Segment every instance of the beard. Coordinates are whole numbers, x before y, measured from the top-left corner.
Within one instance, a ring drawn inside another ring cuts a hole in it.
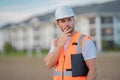
[[[67,33],[71,33],[72,34],[74,30],[74,26],[70,27],[72,26],[68,26],[63,29],[61,27],[61,31],[64,32],[64,31],[67,27],[67,30],[72,29]]]

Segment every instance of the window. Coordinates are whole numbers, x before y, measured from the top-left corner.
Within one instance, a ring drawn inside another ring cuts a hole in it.
[[[107,40],[102,40],[102,44],[103,50],[110,49],[114,48],[114,44],[115,45],[113,40],[105,41]]]
[[[24,33],[27,32],[27,28],[23,27],[22,30]]]
[[[120,34],[120,29],[119,30],[118,28],[117,33]]]
[[[23,36],[23,40],[27,40],[27,36]]]
[[[116,16],[117,21],[120,22],[120,16]]]
[[[90,19],[89,17],[89,23],[91,24],[95,24],[95,17],[91,17]]]
[[[90,34],[91,36],[95,36],[96,34],[96,29],[90,29]]]
[[[33,27],[34,31],[36,31],[40,30],[40,27],[39,26],[35,26]]]
[[[113,17],[101,17],[101,23],[104,23],[102,24],[107,23],[113,23]]]
[[[102,36],[104,36],[111,35],[112,37],[113,33],[113,28],[106,28],[102,29]]]
[[[38,35],[34,35],[34,40],[40,40],[40,36]]]

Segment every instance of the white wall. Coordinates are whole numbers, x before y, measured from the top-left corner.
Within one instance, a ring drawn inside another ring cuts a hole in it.
[[[44,40],[45,48],[49,49],[50,47],[51,42],[54,37],[55,34],[54,25],[51,24],[45,25],[45,30],[43,31],[46,31],[42,33],[46,36],[44,36]]]
[[[84,34],[88,35],[89,33],[89,22],[88,18],[84,16],[77,17],[80,18],[76,20],[78,20],[76,24],[76,30],[77,30]]]
[[[3,38],[3,34],[1,30],[0,33],[0,51],[3,51],[4,42]]]
[[[19,40],[18,41],[17,46],[19,50],[23,50],[23,33],[21,27],[18,31],[18,35],[17,35]]]
[[[27,45],[27,47],[26,45],[27,49],[32,49],[34,45],[33,35],[33,31],[32,27],[28,27],[27,30],[26,36],[27,38],[26,43],[23,43]]]
[[[102,40],[101,37],[102,39],[101,32],[101,23],[100,16],[96,16],[96,45],[99,53],[102,49]]]
[[[114,40],[116,44],[120,45],[120,15],[116,15],[118,16],[114,16]]]

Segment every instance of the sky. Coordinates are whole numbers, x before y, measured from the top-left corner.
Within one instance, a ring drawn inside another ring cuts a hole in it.
[[[1,26],[7,23],[16,23],[24,20],[34,15],[38,15],[45,12],[50,11],[61,5],[81,5],[81,6],[90,4],[95,3],[102,3],[108,1],[113,1],[111,0],[0,0],[0,26]]]

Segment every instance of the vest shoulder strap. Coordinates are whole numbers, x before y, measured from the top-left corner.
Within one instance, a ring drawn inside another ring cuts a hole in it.
[[[80,53],[78,54],[82,53],[82,48],[86,40],[88,39],[92,40],[92,39],[88,34],[87,36],[83,34],[79,37],[77,49],[77,53]]]
[[[80,54],[82,51],[82,41],[85,36],[86,35],[82,35],[79,37],[77,49],[77,53]]]

